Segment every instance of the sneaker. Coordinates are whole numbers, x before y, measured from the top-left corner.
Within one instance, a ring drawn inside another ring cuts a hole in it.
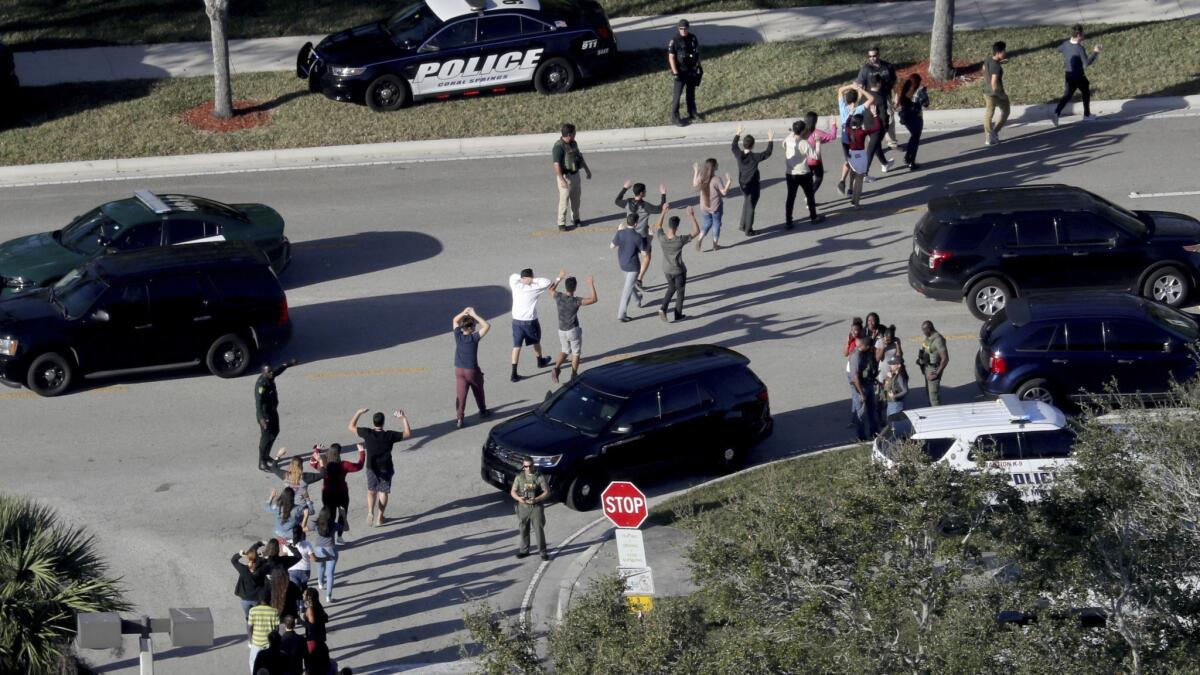
[[[1099,119],[1096,115],[1088,114],[1084,115],[1082,119],[1085,121],[1095,121]]]
[[[329,605],[333,604],[333,596],[330,594],[326,594],[324,597],[324,603],[325,605]]]
[[[836,189],[839,194],[846,195],[846,186],[845,181],[839,181],[836,186]]]
[[[1001,143],[1001,139],[998,134],[998,132],[993,132],[992,135],[992,144],[997,145]]]
[[[578,228],[582,227],[583,225],[581,220],[577,219],[576,218],[573,222],[573,227]]]
[[[984,145],[989,146],[994,145],[993,134],[989,133],[985,133],[985,138]]]
[[[459,429],[463,428],[464,424],[464,419],[462,418],[457,418],[456,421],[456,428]]]
[[[529,555],[528,551],[518,551],[516,554],[516,558],[521,559],[526,557]]]
[[[559,225],[557,229],[558,229],[559,232],[564,232],[568,231],[568,228],[564,225]]]
[[[755,230],[751,228],[745,231],[746,236],[754,236],[758,234]]]
[[[920,165],[916,162],[912,162],[907,165],[907,166],[910,170],[914,171],[920,169]]]
[[[887,164],[881,164],[880,169],[881,173],[885,175],[888,173],[889,169],[889,165]]]
[[[810,223],[814,224],[818,224],[824,222],[826,218],[824,214],[818,214],[818,215],[810,219]]]
[[[619,321],[623,323],[626,323],[632,321],[631,317],[625,316],[621,316],[623,317],[619,317]]]
[[[552,359],[548,357],[537,357],[536,362],[538,368],[544,368],[550,365]]]
[[[510,377],[510,381],[515,383],[519,381],[520,380],[520,376],[516,373],[512,373]]]
[[[785,223],[784,228],[786,230],[792,230],[794,226],[793,222],[789,220]]]
[[[674,316],[673,320],[676,322],[684,320],[690,317],[687,315],[680,313],[676,313]]]
[[[540,556],[542,561],[548,561],[549,557],[547,553],[545,552],[541,552]]]
[[[875,182],[875,179],[871,176],[870,175],[866,175],[863,179],[864,184],[865,183],[871,183]]]
[[[686,122],[678,117],[672,117],[672,124],[678,127],[682,127],[686,126]]]
[[[316,585],[316,586],[319,591],[325,590],[322,582],[319,578]]]
[[[1060,116],[1057,112],[1051,116],[1051,120],[1052,124],[1055,128],[1059,127],[1060,121]]]
[[[480,419],[488,419],[492,417],[493,413],[488,409],[481,409],[478,414]]]
[[[658,316],[662,322],[668,322],[668,318],[665,310],[661,310],[658,312]]]

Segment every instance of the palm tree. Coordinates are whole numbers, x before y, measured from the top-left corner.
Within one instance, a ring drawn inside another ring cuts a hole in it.
[[[76,612],[127,611],[131,606],[122,599],[118,580],[106,577],[107,564],[97,553],[94,538],[82,529],[63,523],[52,509],[25,498],[0,495],[0,632],[0,672],[43,674],[75,669],[71,641],[75,634]]]

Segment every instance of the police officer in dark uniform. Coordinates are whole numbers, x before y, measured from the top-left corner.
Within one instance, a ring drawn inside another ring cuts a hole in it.
[[[290,367],[297,364],[297,360],[293,359],[273,369],[267,364],[263,364],[260,376],[255,383],[255,400],[256,416],[260,429],[259,460],[258,468],[263,471],[271,471],[271,448],[279,433],[278,396],[274,379]]]
[[[689,32],[690,23],[685,19],[680,19],[677,25],[677,35],[672,38],[668,45],[668,63],[674,78],[674,87],[672,109],[672,122],[678,126],[683,126],[687,123],[679,117],[680,96],[686,89],[687,121],[700,117],[696,111],[695,88],[700,82],[703,72],[700,62],[699,43],[697,37]]]
[[[514,479],[510,495],[517,502],[516,509],[519,523],[520,545],[517,557],[522,558],[528,555],[531,524],[536,530],[541,558],[547,560],[548,556],[544,530],[545,519],[543,502],[549,498],[550,494],[546,478],[534,469],[531,460],[525,459],[522,465],[522,470]]]

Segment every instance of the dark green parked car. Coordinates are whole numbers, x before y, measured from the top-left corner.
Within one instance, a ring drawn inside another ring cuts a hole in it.
[[[0,296],[50,285],[87,260],[98,256],[161,246],[223,241],[243,241],[251,243],[264,252],[276,274],[281,273],[291,259],[290,243],[284,235],[284,222],[278,211],[261,204],[226,204],[199,197],[174,194],[157,195],[140,189],[132,197],[109,202],[81,215],[61,230],[22,237],[0,244]]]

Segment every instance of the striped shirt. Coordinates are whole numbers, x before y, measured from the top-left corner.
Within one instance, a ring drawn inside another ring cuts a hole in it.
[[[256,647],[264,648],[269,647],[268,634],[277,628],[279,621],[279,616],[275,609],[269,605],[257,605],[249,611],[248,624],[251,629],[250,644]]]

